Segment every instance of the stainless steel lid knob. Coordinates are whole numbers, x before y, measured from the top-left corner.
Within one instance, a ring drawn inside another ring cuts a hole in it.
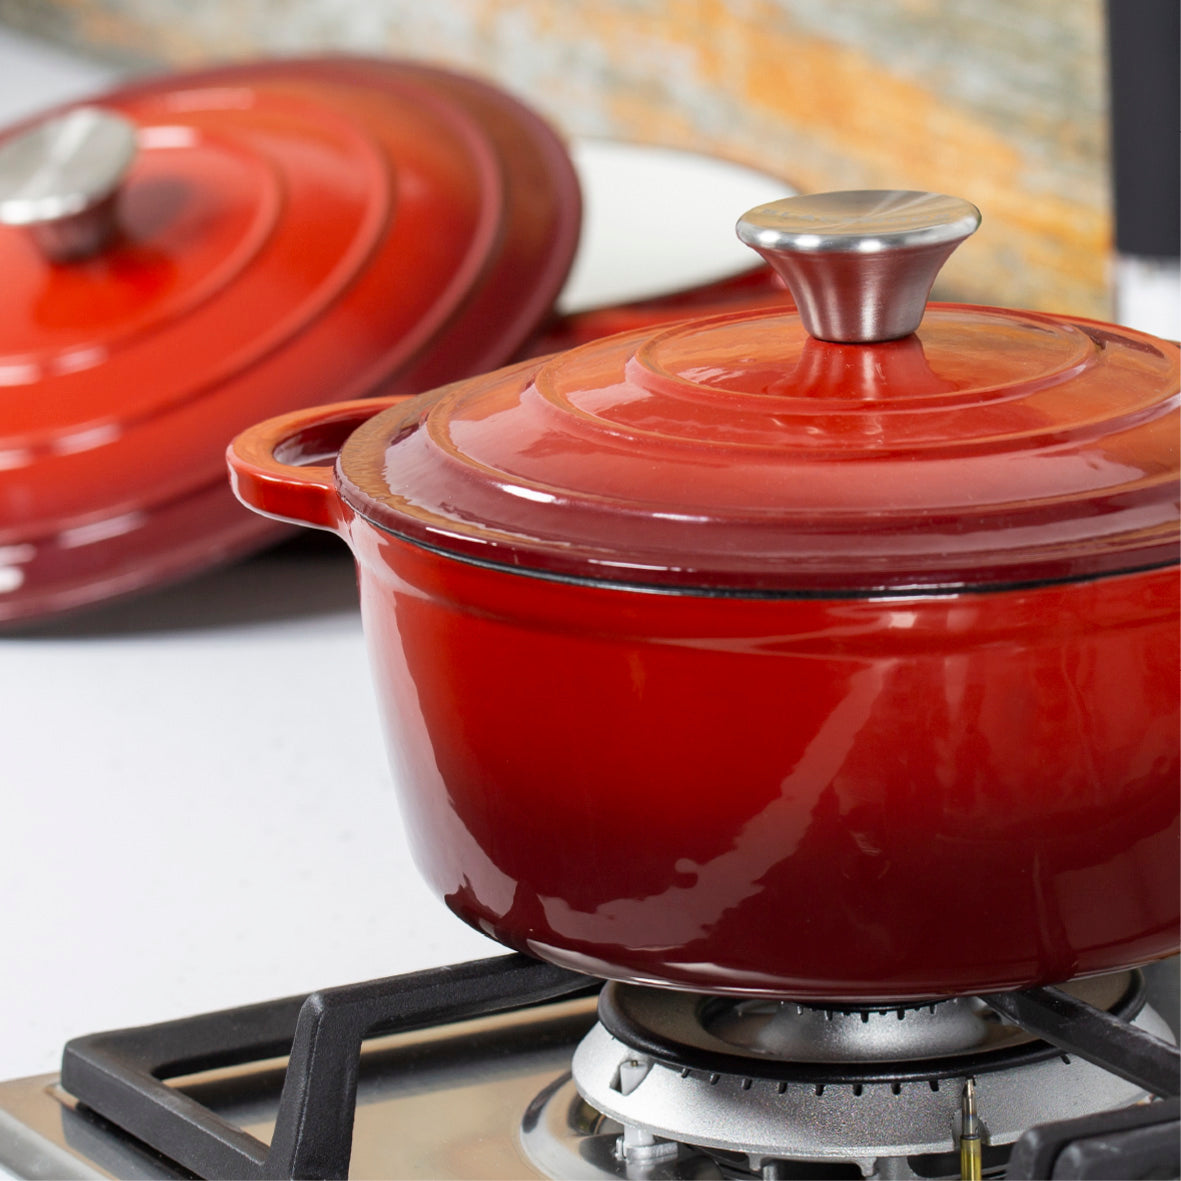
[[[762,255],[790,287],[807,332],[820,340],[864,344],[903,337],[918,329],[936,274],[957,245],[979,226],[981,218],[977,207],[959,198],[916,191],[863,190],[792,197],[756,207],[745,214],[736,225],[739,238]]]
[[[136,153],[136,127],[129,119],[103,108],[81,107],[37,125],[0,146],[0,223],[27,228],[47,258],[60,263],[92,256],[104,247],[116,229],[115,210],[116,196]]]

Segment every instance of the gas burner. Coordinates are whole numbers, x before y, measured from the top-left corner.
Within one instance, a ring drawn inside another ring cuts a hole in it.
[[[818,1084],[920,1081],[961,1076],[1058,1056],[1059,1052],[1016,1024],[1007,1024],[983,998],[959,997],[918,1006],[823,1006],[770,999],[705,996],[631,985],[609,984],[600,996],[599,1020],[608,1032],[632,1050],[674,1066],[700,1071]],[[1144,1007],[1143,991],[1138,978],[1128,972],[1078,981],[1068,987],[1072,996],[1129,1021]]]
[[[539,1096],[526,1122],[525,1145],[536,1165],[556,1176],[701,1178],[715,1176],[895,1178],[959,1176],[961,1121],[967,1084],[972,1082],[984,1138],[983,1168],[1003,1169],[1010,1146],[1032,1125],[1129,1107],[1151,1097],[1144,1088],[1035,1038],[980,998],[956,998],[919,1007],[814,1006],[784,1001],[713,997],[610,983],[599,998],[599,1022],[581,1042],[573,1057],[572,1074]],[[1145,1004],[1140,976],[1126,972],[1071,984],[1069,995],[1168,1040],[1168,1026]]]

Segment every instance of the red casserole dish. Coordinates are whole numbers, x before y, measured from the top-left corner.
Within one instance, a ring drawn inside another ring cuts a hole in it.
[[[1178,950],[1178,701],[1177,346],[1107,324],[964,305],[923,305],[936,267],[979,220],[968,204],[914,193],[856,193],[792,199],[748,213],[741,230],[785,274],[801,311],[739,313],[611,338],[403,401],[327,408],[270,421],[238,437],[229,455],[237,495],[258,512],[340,532],[357,558],[363,614],[396,777],[422,872],[459,916],[512,947],[601,976],[718,993],[897,1002],[1028,986],[1121,968]],[[298,465],[339,448],[336,467]]]

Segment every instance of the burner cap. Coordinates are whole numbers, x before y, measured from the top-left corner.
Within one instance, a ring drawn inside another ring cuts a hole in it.
[[[862,1005],[820,1006],[770,998],[717,997],[613,982],[604,987],[599,1003],[599,1021],[615,1038],[643,1054],[675,1067],[769,1079],[833,1083],[863,1083],[958,1077],[965,1073],[979,1074],[1058,1056],[1060,1051],[1014,1025],[1007,1024],[979,997],[961,997],[904,1007]],[[1124,972],[1072,982],[1065,987],[1076,997],[1129,1021],[1144,1005],[1143,981],[1137,973]]]

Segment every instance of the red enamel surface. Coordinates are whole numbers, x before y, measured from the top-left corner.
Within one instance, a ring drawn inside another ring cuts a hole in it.
[[[1123,967],[1178,950],[1178,607],[1175,569],[1030,591],[822,602],[714,599],[567,585],[474,567],[429,554],[355,521],[351,539],[361,565],[362,604],[392,759],[420,869],[457,914],[510,946],[595,974],[715,992],[761,992],[803,998],[902,999],[1025,986]]]
[[[504,362],[545,314],[572,260],[579,218],[577,183],[559,140],[533,114],[494,87],[447,72],[403,63],[337,58],[248,64],[135,83],[100,99],[136,123],[141,147],[119,200],[119,237],[96,258],[63,267],[44,260],[21,229],[0,227],[0,264],[5,276],[9,312],[0,328],[0,620],[36,617],[167,580],[269,541],[276,533],[243,516],[224,485],[224,445],[251,421],[302,406],[377,394],[412,393]]]

